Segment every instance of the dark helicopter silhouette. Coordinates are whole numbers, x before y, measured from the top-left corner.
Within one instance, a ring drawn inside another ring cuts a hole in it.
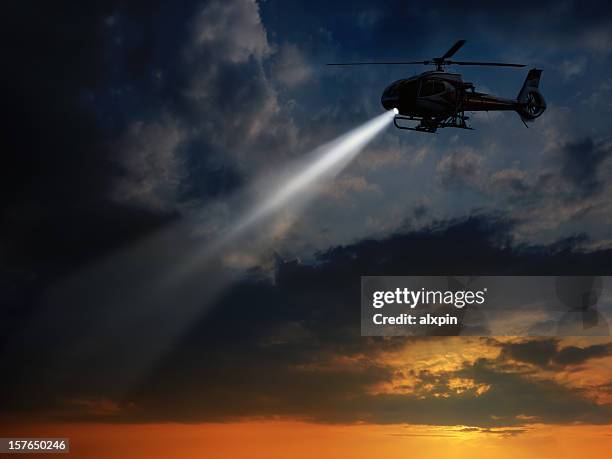
[[[430,60],[399,62],[356,62],[327,64],[344,66],[355,65],[397,65],[414,64],[435,65],[436,70],[425,72],[413,77],[395,81],[384,90],[381,100],[383,107],[387,110],[395,110],[394,124],[397,128],[402,129],[433,133],[439,128],[450,127],[466,129],[472,129],[467,123],[469,117],[465,115],[465,111],[516,111],[525,125],[541,115],[546,110],[546,103],[538,88],[542,70],[535,69],[530,70],[516,99],[507,99],[475,91],[473,83],[462,81],[461,74],[444,71],[445,66],[456,65],[526,67],[522,64],[516,64],[489,62],[453,61],[449,59],[465,44],[466,40],[459,40],[442,56]],[[419,121],[418,125],[411,127],[402,125],[397,121]]]

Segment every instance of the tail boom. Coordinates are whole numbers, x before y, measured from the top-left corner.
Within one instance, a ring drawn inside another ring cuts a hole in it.
[[[528,74],[522,87],[516,99],[507,99],[483,93],[475,92],[466,92],[464,97],[463,108],[466,111],[516,111],[524,122],[532,122],[544,112],[546,108],[546,103],[543,96],[539,90],[539,83],[542,71],[538,69],[531,69]]]
[[[483,93],[473,92],[469,92],[465,94],[464,107],[464,111],[488,111],[511,110],[517,110],[517,101],[498,97]]]

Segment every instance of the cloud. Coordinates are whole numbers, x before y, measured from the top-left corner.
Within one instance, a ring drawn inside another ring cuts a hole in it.
[[[604,164],[604,161],[612,155],[612,147],[609,142],[596,142],[590,138],[583,139],[585,140],[574,142],[567,142],[562,148],[561,152],[563,161],[562,170],[563,177],[567,179],[580,193],[581,197],[589,196],[602,191],[604,182],[601,177],[601,169]]]
[[[380,193],[380,189],[378,185],[369,182],[362,176],[350,176],[345,174],[337,178],[327,186],[324,194],[337,200],[346,200],[351,194],[360,193]]]
[[[483,156],[479,155],[469,148],[464,148],[449,154],[444,157],[437,163],[436,170],[437,177],[443,186],[450,187],[460,187],[465,186],[477,189],[481,187],[485,172],[484,165],[485,160]]]
[[[261,21],[258,5],[255,0],[240,0],[224,1],[214,0],[206,4],[196,18],[194,31],[196,45],[210,50],[213,56],[220,60],[236,63],[244,63],[252,57],[260,60],[271,53],[271,48],[268,42],[265,29]]]
[[[478,150],[471,147],[452,148],[436,163],[436,177],[441,186],[448,191],[465,189],[479,192],[481,201],[477,202],[485,209],[502,209],[518,223],[515,228],[517,237],[528,240],[545,231],[558,235],[564,228],[581,226],[587,236],[591,228],[588,224],[608,212],[610,208],[608,196],[612,188],[606,179],[610,176],[612,164],[609,141],[603,138],[597,139],[588,138],[580,140],[563,137],[559,138],[551,134],[554,141],[547,141],[544,149],[536,153],[538,167],[532,166],[519,167],[525,160],[515,161],[511,166],[498,169],[490,153],[497,151],[495,146]]]
[[[514,247],[507,241],[512,224],[500,217],[474,216],[388,237],[379,241],[368,240],[320,253],[314,263],[279,263],[274,283],[263,273],[253,272],[219,297],[208,314],[191,322],[191,328],[139,383],[121,395],[115,391],[123,384],[120,365],[130,365],[106,351],[116,342],[135,340],[145,344],[155,339],[156,319],[163,327],[169,319],[161,314],[136,331],[127,326],[131,336],[108,336],[96,342],[89,360],[97,362],[85,372],[70,363],[71,336],[75,335],[62,327],[82,327],[91,318],[90,303],[74,299],[69,320],[53,329],[65,339],[45,348],[23,347],[24,335],[6,345],[5,365],[27,357],[33,364],[19,373],[11,373],[2,380],[1,402],[10,415],[46,412],[47,416],[65,419],[79,419],[187,422],[282,416],[332,423],[411,423],[435,425],[464,425],[486,428],[520,426],[534,422],[570,424],[575,422],[609,423],[610,405],[597,403],[580,388],[568,387],[544,374],[535,379],[533,372],[518,371],[516,361],[536,368],[574,366],[592,358],[608,358],[611,349],[526,339],[518,344],[476,340],[435,342],[461,353],[453,366],[437,355],[414,363],[401,356],[420,340],[360,337],[359,315],[354,314],[354,305],[359,303],[359,279],[361,275],[437,274],[442,263],[449,272],[540,274],[601,274],[610,270],[608,252],[590,253],[546,247]],[[102,406],[131,407],[111,415],[69,411],[62,400],[110,400]],[[199,297],[208,284],[199,282],[180,295]],[[383,387],[402,386],[407,379],[419,390],[379,390]],[[66,355],[50,367],[36,363],[49,361],[49,356]],[[231,258],[225,261],[240,265],[253,262],[246,258]],[[61,316],[66,304],[54,304],[52,310]],[[36,341],[46,341],[44,334],[36,333]]]
[[[512,359],[540,366],[546,366],[553,358],[557,354],[557,340],[534,340],[532,341],[525,341],[513,343],[504,343],[501,345],[502,349],[501,359]]]
[[[584,57],[574,60],[570,60],[566,59],[562,61],[561,66],[561,70],[565,78],[568,79],[574,78],[582,74],[586,67],[586,59]]]
[[[458,432],[472,432],[490,434],[499,435],[503,437],[507,437],[519,435],[527,432],[527,429],[513,428],[515,429],[496,429],[486,428],[468,427],[457,429]]]
[[[528,182],[528,175],[525,171],[517,169],[503,169],[495,172],[491,177],[491,187],[496,190],[498,189],[503,193],[508,192],[512,195],[520,196],[526,194],[530,189],[530,185]]]
[[[111,196],[119,202],[135,202],[142,206],[181,211],[230,194],[250,179],[258,175],[271,161],[289,157],[297,143],[297,129],[288,113],[284,113],[274,81],[268,77],[264,65],[274,55],[275,49],[261,20],[259,5],[253,0],[210,1],[196,10],[194,17],[190,18],[176,50],[173,66],[160,73],[159,86],[152,89],[154,99],[166,101],[164,105],[150,109],[146,118],[130,122],[120,140],[116,143],[115,160],[128,172],[118,179]],[[280,55],[285,60],[301,57],[295,48],[281,48]],[[296,62],[286,64],[294,71]]]
[[[543,368],[563,367],[581,365],[591,359],[612,356],[612,343],[591,345],[584,347],[579,347],[574,345],[564,346],[556,339],[535,339],[531,340],[527,340],[508,342],[502,342],[497,344],[501,349],[500,360],[511,360],[532,365]]]
[[[356,15],[356,22],[359,27],[366,29],[370,28],[376,25],[381,18],[384,14],[381,9],[364,9],[354,14]]]
[[[268,42],[266,31],[260,19],[258,6],[254,1],[238,0],[232,2],[214,2],[204,8],[194,26],[194,42],[186,46],[186,57],[182,70],[185,74],[184,87],[180,88],[189,115],[188,122],[195,127],[195,135],[200,141],[197,147],[207,146],[205,152],[230,155],[235,161],[247,163],[251,167],[256,167],[264,152],[271,156],[270,147],[277,148],[284,141],[286,146],[291,145],[295,129],[287,119],[281,116],[276,91],[263,70],[263,60],[271,54],[271,46]]]
[[[298,86],[306,81],[312,76],[313,72],[304,55],[296,45],[290,43],[286,43],[281,46],[276,58],[276,62],[272,69],[273,77],[277,79],[285,86],[291,88]]]
[[[178,147],[186,138],[186,132],[180,128],[175,120],[168,118],[160,122],[147,123],[140,121],[132,124],[123,138],[118,142],[117,149],[121,151],[120,159],[126,170],[126,174],[119,179],[113,191],[116,200],[120,202],[131,202],[145,207],[160,208],[165,208],[168,204],[176,201],[180,189],[180,185],[187,173],[185,169],[184,159],[180,158]]]
[[[72,408],[74,411],[73,415],[81,416],[83,415],[88,416],[103,417],[119,415],[124,409],[116,402],[106,399],[72,399],[67,401],[67,406]]]
[[[582,348],[574,346],[562,347],[554,358],[554,363],[565,366],[570,365],[578,365],[583,363],[590,359],[608,356],[612,355],[612,344],[600,344],[589,346]]]

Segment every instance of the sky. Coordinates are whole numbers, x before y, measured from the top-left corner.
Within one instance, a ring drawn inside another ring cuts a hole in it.
[[[7,371],[0,382],[0,432],[21,435],[45,432],[71,437],[82,457],[95,457],[104,442],[109,457],[168,457],[171,445],[185,441],[182,457],[306,457],[401,457],[409,450],[427,457],[577,456],[587,442],[595,457],[604,457],[612,444],[612,339],[605,337],[490,338],[466,337],[378,338],[359,336],[359,278],[363,275],[612,275],[612,142],[609,131],[612,114],[612,7],[606,2],[473,2],[212,0],[193,2],[11,2],[5,13],[4,121],[0,240],[0,362]],[[464,79],[483,91],[509,98],[517,95],[529,68],[544,69],[540,85],[548,110],[527,129],[514,112],[470,114],[473,131],[444,129],[433,135],[386,128],[341,171],[322,184],[308,200],[286,208],[239,239],[212,247],[279,178],[310,159],[313,151],[383,112],[379,98],[388,83],[427,70],[420,66],[327,67],[325,63],[351,60],[429,59],[443,53],[460,38],[468,41],[455,58],[525,63],[527,68],[460,67]],[[307,449],[295,447],[305,437]]]

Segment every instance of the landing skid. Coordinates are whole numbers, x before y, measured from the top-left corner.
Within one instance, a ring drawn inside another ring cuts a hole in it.
[[[438,128],[442,128],[449,127],[470,130],[474,130],[467,123],[468,117],[463,114],[456,114],[445,118],[431,118],[427,119],[425,118],[406,115],[396,115],[394,118],[394,124],[396,128],[404,130],[410,130],[420,132],[435,133]],[[398,123],[398,120],[403,121],[417,121],[420,123],[414,127],[404,126]]]
[[[396,128],[404,130],[410,130],[420,132],[436,133],[437,124],[430,124],[422,118],[400,115],[396,115],[394,118],[394,124]],[[404,126],[398,124],[398,120],[407,121],[419,121],[419,123],[416,127]]]

